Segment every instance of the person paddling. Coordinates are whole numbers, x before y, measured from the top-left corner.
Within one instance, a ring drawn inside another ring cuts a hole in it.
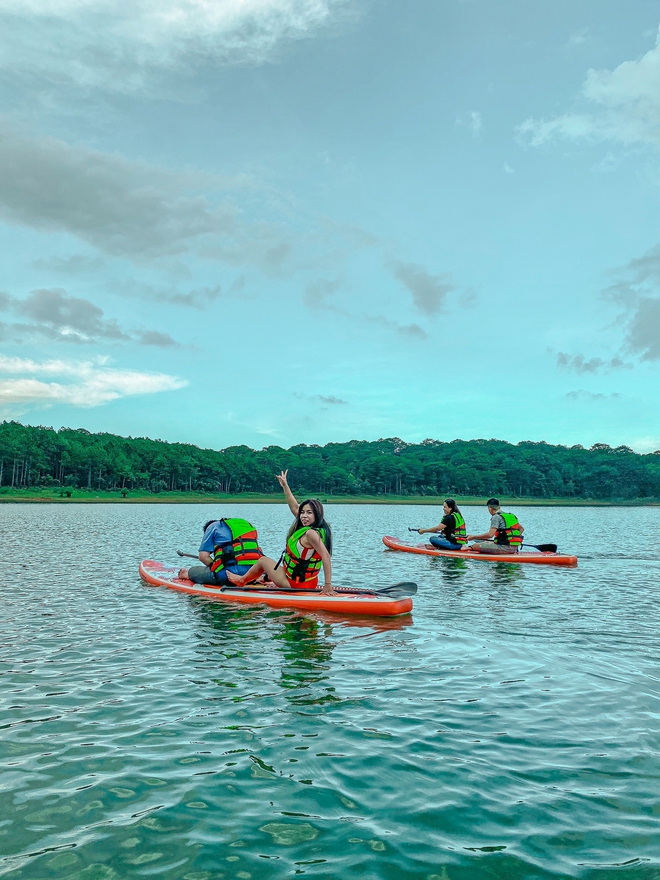
[[[436,526],[425,529],[417,529],[419,534],[436,533],[429,539],[431,544],[438,549],[461,551],[467,542],[465,521],[454,499],[449,498],[444,501],[443,506],[444,515],[442,521]]]
[[[224,586],[228,584],[228,573],[231,572],[239,576],[246,574],[255,561],[264,555],[259,547],[257,531],[251,523],[241,518],[224,518],[219,520],[210,520],[203,527],[204,532],[198,555],[202,564],[180,569],[178,576],[198,584]]]
[[[259,577],[264,572],[276,586],[286,589],[317,590],[329,595],[333,595],[331,558],[332,548],[332,536],[330,526],[325,520],[323,506],[317,499],[307,499],[299,504],[291,491],[287,479],[288,471],[283,471],[276,477],[284,491],[287,502],[295,518],[287,536],[285,549],[279,562],[263,555],[243,577],[228,572],[229,582],[237,586],[243,586]],[[322,567],[324,576],[324,587],[319,587],[318,576]]]
[[[522,535],[524,528],[515,514],[503,512],[500,507],[500,501],[495,498],[490,498],[487,502],[487,507],[491,517],[490,528],[488,532],[480,535],[467,535],[467,541],[484,542],[469,545],[466,549],[470,551],[488,554],[509,554],[518,552],[522,543]]]

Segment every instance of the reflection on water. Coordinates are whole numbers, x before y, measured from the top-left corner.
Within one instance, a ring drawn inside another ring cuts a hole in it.
[[[331,640],[332,631],[330,626],[302,616],[293,616],[290,620],[284,621],[280,632],[274,636],[274,640],[281,650],[282,662],[280,682],[292,703],[300,705],[318,705],[336,700],[335,689],[329,682],[330,663],[335,645]]]
[[[553,540],[581,556],[579,569],[568,570],[382,552],[382,534],[404,534],[408,522],[430,516],[428,509],[332,506],[337,583],[364,587],[414,579],[420,586],[413,616],[395,620],[349,619],[217,602],[142,586],[135,571],[142,556],[176,562],[166,547],[197,545],[200,521],[219,514],[213,506],[50,506],[0,505],[3,540],[0,670],[2,725],[0,768],[0,873],[7,878],[95,880],[154,877],[177,880],[364,877],[370,880],[447,880],[609,877],[613,868],[636,880],[651,880],[659,870],[656,849],[660,824],[651,783],[660,774],[658,739],[652,722],[659,710],[658,655],[660,561],[636,548],[653,546],[660,522],[658,509],[627,509],[628,530],[615,556],[608,550],[620,513],[613,509],[528,509],[523,518],[531,541]],[[243,505],[232,511],[257,523],[265,552],[277,552],[291,517],[280,507]],[[27,534],[49,565],[23,567]]]
[[[525,580],[525,569],[520,565],[496,562],[491,564],[489,572],[493,586],[497,587],[512,586],[520,584]]]
[[[456,587],[461,585],[461,581],[469,571],[469,561],[458,557],[433,557],[433,562],[436,563],[443,581],[448,585]]]

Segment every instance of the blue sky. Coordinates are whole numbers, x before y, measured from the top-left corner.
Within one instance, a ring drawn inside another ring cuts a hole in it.
[[[407,440],[489,437],[660,449],[660,58],[658,5],[647,1],[581,0],[214,0],[0,0],[0,249],[0,418],[186,441],[209,447],[284,445],[399,436]]]

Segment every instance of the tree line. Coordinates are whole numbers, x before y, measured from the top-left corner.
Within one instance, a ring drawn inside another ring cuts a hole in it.
[[[477,496],[502,495],[517,497],[660,501],[660,451],[639,455],[626,446],[611,447],[600,442],[588,449],[578,445],[569,447],[529,441],[513,444],[499,440],[441,441],[429,439],[415,445],[397,438],[316,445],[299,444],[288,449],[273,445],[257,451],[245,446],[234,446],[219,450],[203,449],[193,445],[91,432],[81,429],[26,426],[14,421],[0,422],[0,488],[66,488],[164,493],[177,492],[244,494],[249,493],[270,494],[278,490],[273,474],[288,467],[290,482],[295,491],[318,495]]]

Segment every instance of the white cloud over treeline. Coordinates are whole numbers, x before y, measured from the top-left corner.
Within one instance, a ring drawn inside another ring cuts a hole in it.
[[[0,404],[33,404],[50,405],[60,403],[83,407],[95,407],[124,397],[176,390],[186,386],[187,382],[177,377],[165,374],[113,368],[106,366],[102,359],[91,361],[52,360],[40,362],[31,359],[0,355]]]

